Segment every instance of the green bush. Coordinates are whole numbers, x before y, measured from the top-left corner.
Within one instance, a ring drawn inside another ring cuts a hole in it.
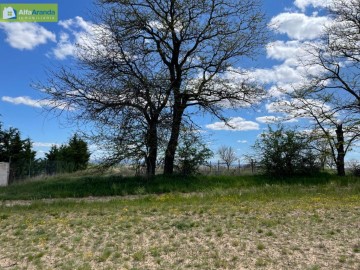
[[[199,166],[205,164],[207,160],[213,156],[212,152],[206,145],[202,140],[199,134],[194,131],[190,130],[190,131],[183,132],[179,147],[178,146],[176,161],[175,165],[178,172],[184,175],[190,175],[196,173],[198,170]]]
[[[319,172],[320,168],[316,156],[311,148],[310,141],[302,134],[294,130],[286,129],[281,125],[279,125],[277,130],[273,130],[270,126],[265,134],[263,133],[254,146],[260,158],[260,165],[267,175],[284,177],[296,175],[311,175]]]

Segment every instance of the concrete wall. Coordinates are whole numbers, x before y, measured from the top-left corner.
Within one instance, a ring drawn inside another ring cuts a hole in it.
[[[0,186],[6,186],[8,185],[9,173],[9,163],[1,162],[0,163]]]

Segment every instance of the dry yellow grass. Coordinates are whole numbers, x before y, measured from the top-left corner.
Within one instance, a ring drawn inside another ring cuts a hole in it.
[[[300,198],[277,198],[269,200],[243,200],[239,194],[225,194],[218,195],[165,195],[124,199],[72,202],[57,201],[37,202],[29,206],[0,206],[0,269],[204,269],[360,269],[360,197],[356,195],[348,195],[340,197],[311,195]]]

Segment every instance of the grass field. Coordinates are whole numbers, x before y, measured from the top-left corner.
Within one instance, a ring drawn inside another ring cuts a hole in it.
[[[104,177],[63,177],[14,185],[0,190],[0,269],[290,269],[360,269],[360,181],[352,177],[340,178],[329,175],[322,175],[314,178],[300,178],[276,180],[260,176],[234,177],[214,177],[170,178],[160,177],[149,180],[140,178]],[[23,201],[30,198],[37,199],[32,201]]]

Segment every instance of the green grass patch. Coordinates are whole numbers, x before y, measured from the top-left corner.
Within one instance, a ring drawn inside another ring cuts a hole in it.
[[[24,182],[11,185],[7,187],[0,187],[0,200],[18,200],[20,199],[29,200],[49,198],[77,198],[86,197],[139,195],[173,193],[210,192],[217,192],[221,193],[223,191],[256,188],[261,187],[265,193],[280,193],[278,192],[292,193],[297,192],[296,186],[305,187],[313,187],[311,186],[333,188],[335,192],[338,186],[351,186],[356,191],[360,191],[360,182],[358,178],[350,177],[339,177],[328,174],[319,174],[318,176],[310,177],[298,177],[282,179],[277,179],[259,175],[251,176],[193,176],[189,177],[177,176],[169,177],[160,175],[152,178],[112,176],[74,176],[68,175],[61,177],[55,177],[37,181]],[[276,188],[280,186],[281,191]]]
[[[178,269],[180,265],[188,269],[324,269],[359,269],[360,264],[358,231],[360,203],[360,193],[356,183],[344,185],[334,182],[316,185],[290,184],[267,184],[210,189],[189,193],[171,192],[159,194],[149,194],[135,197],[115,198],[108,200],[68,200],[60,199],[48,201],[35,200],[26,205],[0,206],[0,255],[0,269]]]

